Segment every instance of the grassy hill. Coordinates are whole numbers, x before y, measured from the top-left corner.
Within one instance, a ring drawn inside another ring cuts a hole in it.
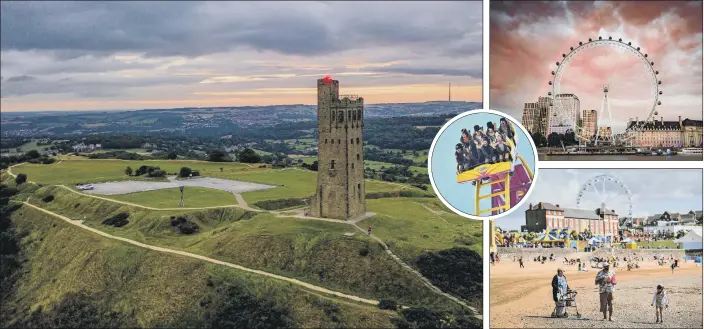
[[[65,160],[53,165],[21,165],[12,169],[13,173],[27,173],[29,180],[41,185],[23,184],[14,198],[71,218],[84,221],[86,225],[113,235],[156,246],[185,251],[296,279],[340,292],[376,300],[389,299],[407,305],[455,312],[459,306],[443,296],[434,293],[417,277],[392,259],[378,243],[347,224],[281,216],[268,212],[252,212],[237,208],[197,210],[148,210],[75,193],[54,185],[133,179],[123,173],[125,166],[153,165],[174,173],[183,166],[201,170],[201,175],[275,185],[273,189],[244,193],[243,197],[251,206],[254,202],[309,197],[315,192],[315,172],[296,169],[273,169],[234,163],[214,163],[198,161],[165,161]],[[481,309],[481,222],[467,220],[450,212],[430,193],[407,185],[370,180],[366,183],[368,198],[366,207],[377,215],[359,222],[360,227],[372,226],[374,235],[387,243],[393,252],[439,287]],[[305,302],[298,299],[287,304],[288,291],[266,290],[260,287],[241,289],[242,281],[259,279],[237,272],[239,276],[229,275],[234,271],[206,265],[192,270],[207,272],[206,288],[217,277],[228,287],[203,298],[178,290],[171,293],[189,300],[213,301],[244,298],[246,305],[253,304],[255,308],[246,312],[256,314],[260,304],[277,311],[277,319],[311,327],[349,326],[372,327],[387,327],[395,313],[364,309],[371,313],[340,313],[343,307],[325,304],[331,301],[343,305],[340,300],[308,293],[297,295],[308,296]],[[57,310],[73,306],[71,300],[99,300],[97,312],[117,317],[136,311],[127,307],[122,309],[103,301],[111,296],[96,294],[96,290],[68,289],[41,305]],[[176,207],[180,192],[176,189],[163,190],[104,197],[157,208]],[[230,193],[204,188],[187,187],[186,207],[204,207],[236,203]],[[170,325],[178,311],[156,311],[150,306],[149,312],[161,314],[144,316],[163,320],[135,320],[138,326]],[[20,324],[33,320],[29,316],[40,304],[13,306],[13,323]],[[13,215],[13,220],[29,222],[44,221],[62,222],[23,208]],[[150,262],[138,263],[142,256],[131,252],[120,257],[136,257],[123,268],[114,268],[119,273],[140,272]],[[220,311],[184,312],[194,317],[184,323],[212,324],[210,316]],[[163,281],[177,280],[176,286],[189,279],[189,274],[171,274],[164,272],[155,276]],[[327,318],[306,319],[317,312],[309,310],[319,304]],[[98,276],[108,284],[119,277],[102,278],[104,272],[89,270],[89,275]],[[52,245],[63,249],[67,234],[52,241]],[[2,183],[14,188],[14,179],[2,172]],[[97,255],[85,258],[75,256],[76,260],[91,264]],[[411,317],[424,313],[412,307]],[[114,242],[96,253],[115,248]],[[23,271],[30,273],[45,269],[38,267]],[[142,304],[148,296],[136,295]],[[321,302],[307,299],[314,297],[326,300]],[[346,316],[362,318],[348,321]],[[297,288],[289,287],[294,295]],[[11,305],[22,303],[14,300]]]
[[[86,225],[109,233],[149,244],[187,251],[261,270],[295,278],[332,289],[365,297],[381,299],[393,299],[412,305],[447,303],[447,301],[431,292],[412,274],[404,270],[387,255],[380,246],[365,236],[345,237],[343,233],[354,232],[354,228],[344,224],[275,216],[269,213],[253,213],[236,208],[216,209],[196,211],[151,211],[80,195],[58,187],[49,186],[38,189],[29,202],[70,218],[83,220]],[[185,218],[199,227],[198,234],[184,235],[171,225],[171,216]],[[128,223],[120,228],[102,224],[104,220],[120,213],[128,213]],[[39,199],[47,195],[53,195],[55,199],[47,204]],[[368,251],[365,256],[360,255],[363,249]]]
[[[14,235],[17,239],[22,260],[10,289],[3,289],[1,327],[47,326],[98,327],[199,327],[227,323],[250,327],[272,327],[271,322],[301,327],[392,327],[391,319],[396,316],[394,312],[383,311],[374,307],[339,301],[282,282],[187,258],[155,252],[106,239],[77,228],[27,207],[22,207],[10,215]],[[238,297],[238,308],[234,310],[225,303],[234,297]],[[251,315],[265,313],[268,320],[261,320]]]

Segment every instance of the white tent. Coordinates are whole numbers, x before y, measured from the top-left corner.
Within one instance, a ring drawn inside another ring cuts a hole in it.
[[[702,227],[698,227],[692,230],[691,230],[685,235],[678,239],[673,242],[677,243],[681,243],[683,249],[688,250],[695,249],[700,251],[703,247]]]

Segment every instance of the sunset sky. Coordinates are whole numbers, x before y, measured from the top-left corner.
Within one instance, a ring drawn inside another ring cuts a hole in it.
[[[551,87],[548,83],[552,78],[551,71],[556,70],[556,64],[571,47],[577,47],[579,41],[586,42],[589,38],[610,37],[632,42],[653,61],[662,81],[658,121],[662,115],[667,120],[677,120],[677,116],[702,120],[702,2],[667,1],[659,2],[646,1],[604,2],[573,1],[569,2],[515,2],[511,3],[491,1],[490,23],[490,99],[492,109],[506,112],[520,120],[525,102],[536,102],[539,96],[546,96]],[[580,99],[582,109],[600,110],[603,96],[602,85],[610,84],[609,96],[615,131],[623,130],[627,119],[638,117],[642,120],[649,108],[650,86],[646,69],[638,60],[636,55],[611,48],[591,48],[581,53],[567,66],[560,89],[564,93],[575,93]]]
[[[327,73],[340,81],[342,93],[363,95],[366,103],[417,102],[447,99],[448,83],[452,83],[453,100],[481,101],[482,55],[481,2],[378,2],[312,2],[26,2],[1,2],[1,111],[116,109],[289,104],[314,104],[316,80]]]

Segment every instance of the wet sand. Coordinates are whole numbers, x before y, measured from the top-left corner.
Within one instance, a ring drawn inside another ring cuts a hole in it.
[[[702,266],[698,267],[691,261],[685,263],[680,261],[680,268],[676,268],[673,275],[668,265],[660,266],[654,261],[640,262],[641,268],[628,271],[624,268],[616,268],[617,285],[614,294],[614,322],[602,321],[603,316],[599,311],[599,301],[598,288],[594,283],[594,279],[599,269],[588,268],[588,272],[578,272],[576,266],[563,265],[560,261],[543,264],[527,261],[524,269],[519,268],[519,264],[510,260],[506,260],[490,268],[490,328],[585,328],[589,327],[606,328],[702,328]],[[564,267],[569,287],[578,292],[576,300],[581,319],[574,317],[575,308],[568,308],[569,319],[556,319],[550,318],[553,308],[551,281],[558,267]],[[664,310],[664,324],[655,324],[655,308],[650,306],[655,287],[659,284],[664,285],[670,300],[670,307]]]

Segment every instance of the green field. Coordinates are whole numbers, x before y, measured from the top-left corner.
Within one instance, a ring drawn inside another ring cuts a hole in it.
[[[407,262],[411,261],[425,251],[435,251],[447,249],[454,247],[467,247],[481,254],[482,250],[482,222],[470,220],[450,212],[436,198],[394,198],[386,199],[367,200],[367,209],[378,214],[374,217],[361,221],[359,225],[365,228],[369,226],[373,227],[373,233],[385,241],[396,254]]]
[[[181,167],[189,167],[194,170],[201,170],[201,175],[207,175],[214,172],[220,173],[219,167],[223,167],[224,172],[231,172],[252,169],[248,166],[240,163],[226,162],[221,163],[198,161],[178,160],[98,160],[78,159],[74,157],[48,165],[24,163],[12,168],[14,174],[24,173],[28,175],[28,179],[40,184],[63,184],[70,185],[82,183],[95,183],[113,181],[132,180],[145,178],[124,175],[124,170],[129,165],[134,171],[142,165],[157,166],[170,173],[177,173]]]
[[[369,168],[374,169],[378,171],[383,167],[385,168],[389,168],[394,166],[394,164],[383,162],[365,160],[365,168]],[[409,166],[409,170],[410,170],[415,173],[420,173],[427,174],[427,168],[415,166]]]
[[[264,311],[268,316],[283,315],[289,325],[297,327],[325,327],[332,323],[345,327],[390,327],[394,312],[382,311],[372,306],[356,304],[305,290],[285,282],[192,259],[148,250],[98,236],[27,207],[22,207],[10,216],[23,260],[13,279],[16,283],[11,293],[0,302],[3,312],[0,322],[1,327],[31,327],[49,323],[54,327],[173,327],[199,327],[212,326],[213,315],[223,311],[224,290],[233,289],[249,297],[249,302],[241,305],[236,318],[242,318],[245,314]]]
[[[118,195],[110,195],[109,198],[155,208],[173,208],[179,205],[181,193],[178,187],[166,189]],[[184,189],[184,207],[210,207],[219,206],[236,205],[237,203],[232,193],[215,189],[189,186]]]
[[[679,246],[672,240],[662,240],[660,241],[650,242],[644,241],[638,242],[637,245],[641,248],[649,247],[651,249],[663,248],[666,249],[675,249]]]
[[[254,203],[259,201],[270,200],[294,198],[307,198],[315,194],[316,186],[317,172],[304,169],[287,168],[289,169],[278,169],[256,170],[217,173],[210,173],[209,176],[221,178],[265,184],[277,186],[276,188],[243,193],[242,195],[248,203]],[[379,181],[367,181],[365,185],[367,193],[394,191],[411,188],[400,184],[396,184]]]

